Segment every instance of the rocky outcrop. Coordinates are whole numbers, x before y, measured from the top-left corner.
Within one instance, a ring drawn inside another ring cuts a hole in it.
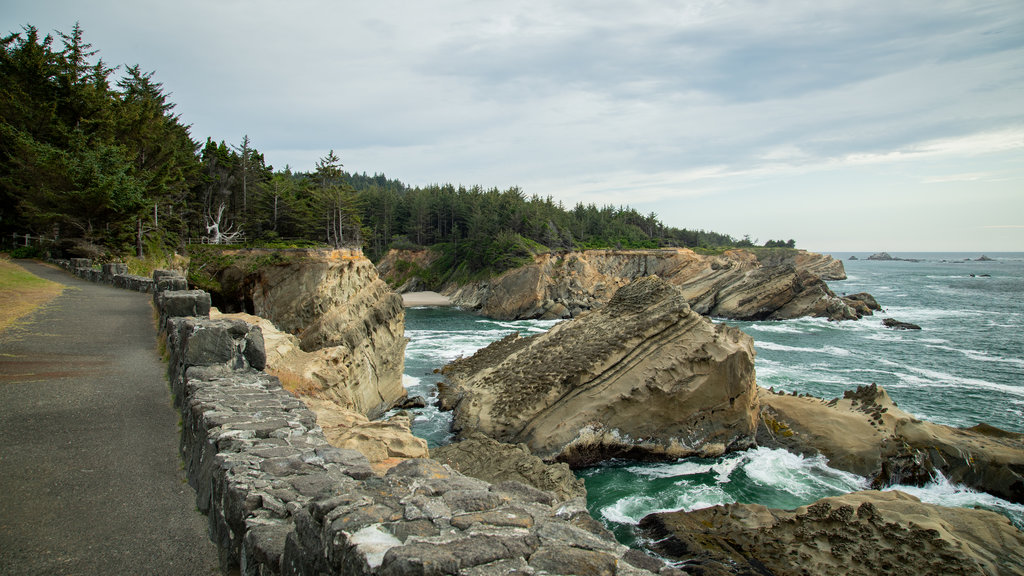
[[[907,259],[899,257],[895,257],[886,252],[882,252],[880,253],[876,253],[868,257],[867,260],[876,261],[893,261],[916,262],[921,261],[917,259]]]
[[[308,407],[283,389],[277,379],[258,370],[265,362],[259,328],[237,319],[170,318],[166,324],[170,384],[182,416],[182,454],[188,481],[196,490],[196,507],[209,518],[209,536],[219,547],[223,571],[251,575],[303,574],[387,576],[450,574],[481,576],[517,573],[651,575],[663,568],[663,563],[624,547],[590,518],[582,498],[557,503],[554,495],[514,481],[492,484],[459,474],[431,459],[406,459],[377,476],[364,454],[331,446]]]
[[[495,483],[513,480],[555,494],[558,500],[563,501],[586,497],[584,482],[576,477],[566,463],[549,464],[534,456],[525,445],[515,445],[502,443],[481,434],[475,434],[464,440],[436,448],[431,451],[431,457],[465,475]]]
[[[883,326],[897,330],[922,330],[921,326],[911,323],[900,321],[893,318],[884,318],[882,321]]]
[[[842,262],[828,256],[797,250],[767,250],[763,251],[731,250],[720,255],[704,256],[687,249],[657,250],[593,250],[536,256],[532,264],[511,270],[494,278],[461,286],[447,286],[444,291],[456,305],[478,310],[483,315],[500,319],[569,318],[604,305],[620,287],[641,277],[655,275],[680,288],[691,307],[700,314],[744,320],[782,319],[806,316],[826,317],[837,320],[854,319],[863,314],[833,293],[824,282],[846,278]],[[398,262],[421,257],[418,253],[403,254],[391,253],[381,266],[389,274],[398,269],[407,270],[413,265],[398,266]]]
[[[792,511],[770,509],[757,505],[731,504],[687,512],[657,513],[644,518],[639,525],[655,552],[676,562],[689,574],[800,576],[810,574],[842,574],[851,576],[972,575],[1000,576],[1024,573],[1024,535],[1007,518],[990,511],[929,505],[906,493],[865,491],[825,499]]]
[[[291,355],[302,368],[294,370],[300,377],[313,379],[330,400],[375,419],[406,394],[401,382],[404,365],[404,311],[400,296],[390,290],[379,277],[373,264],[358,251],[338,250],[303,250],[281,251],[232,251],[233,263],[217,271],[206,271],[221,284],[235,286],[243,295],[231,297],[246,301],[253,314],[268,321],[288,337],[273,338],[272,347],[282,356]]]
[[[213,308],[210,318],[244,322],[260,330],[263,336],[267,372],[279,378],[284,386],[307,405],[315,414],[319,425],[332,446],[358,451],[367,457],[376,470],[383,471],[403,459],[429,457],[427,442],[412,435],[407,417],[395,417],[385,420],[370,420],[358,407],[382,401],[378,398],[362,399],[353,397],[353,388],[344,384],[347,373],[335,359],[345,352],[336,347],[307,352],[301,350],[296,337],[282,332],[266,319],[244,313],[224,314]],[[183,295],[193,294],[201,291],[177,293]]]
[[[632,282],[620,289],[604,308],[557,325],[546,333],[526,338],[514,334],[489,346],[469,358],[454,362],[443,369],[449,383],[440,389],[441,408],[454,411],[453,429],[464,437],[478,431],[503,442],[526,444],[535,455],[579,467],[609,458],[667,459],[691,456],[717,456],[729,450],[750,447],[757,423],[757,396],[754,378],[752,338],[736,329],[712,322],[691,310],[680,289],[653,275]]]
[[[1024,503],[1024,435],[1000,430],[984,424],[967,429],[949,427],[919,420],[899,409],[882,388],[872,385],[846,392],[844,398],[828,401],[808,396],[778,394],[760,389],[761,423],[757,437],[758,445],[785,449],[802,454],[822,453],[828,459],[830,466],[870,478],[875,488],[898,484],[923,484],[932,480],[936,470],[954,483],[963,484],[1013,502]]]

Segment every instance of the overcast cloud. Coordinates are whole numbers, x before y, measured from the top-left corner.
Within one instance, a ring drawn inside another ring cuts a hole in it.
[[[165,85],[194,138],[239,142],[246,133],[274,167],[307,170],[332,148],[350,171],[386,174],[415,186],[443,182],[522,188],[529,194],[549,195],[566,203],[629,204],[674,226],[709,229],[763,240],[795,238],[799,246],[815,250],[911,250],[1024,251],[1024,3],[1019,0],[946,2],[856,1],[556,2],[258,1],[0,1],[2,32],[16,32],[29,23],[46,32],[69,31],[77,20],[107,64],[139,64]]]

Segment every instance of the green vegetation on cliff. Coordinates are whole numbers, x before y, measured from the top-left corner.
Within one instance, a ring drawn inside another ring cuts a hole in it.
[[[579,203],[570,209],[550,197],[529,196],[516,186],[508,189],[438,185],[412,187],[383,175],[349,173],[333,150],[319,159],[313,172],[275,171],[246,135],[233,146],[207,137],[204,143],[194,140],[162,85],[137,65],[115,68],[100,60],[77,23],[69,34],[44,35],[32,25],[0,38],[0,240],[28,236],[54,255],[111,258],[193,251],[196,244],[290,245],[313,243],[338,247],[360,247],[375,261],[391,248],[432,247],[441,254],[433,268],[435,275],[456,279],[492,274],[520,265],[540,252],[596,248],[648,248],[682,246],[709,249],[753,245],[749,238],[738,240],[726,234],[665,226],[653,212],[645,215],[630,207]],[[770,241],[772,245],[792,245],[792,241]]]

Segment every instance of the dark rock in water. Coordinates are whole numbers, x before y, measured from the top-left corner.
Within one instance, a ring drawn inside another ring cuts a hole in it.
[[[425,408],[428,404],[427,400],[421,396],[416,396],[412,397],[406,397],[399,400],[393,407],[393,409],[406,409]]]
[[[851,255],[848,260],[852,261],[856,261],[860,259],[855,255]]]
[[[899,321],[895,319],[891,318],[885,318],[882,322],[884,326],[898,330],[921,330],[922,328],[918,325],[910,323]]]
[[[867,258],[868,260],[879,261],[892,261],[915,262],[921,262],[917,259],[908,259],[897,257],[892,256],[886,252],[882,252],[871,255]]]
[[[983,255],[978,258],[974,261],[983,262],[990,262],[995,260],[991,258],[990,258],[985,255]]]

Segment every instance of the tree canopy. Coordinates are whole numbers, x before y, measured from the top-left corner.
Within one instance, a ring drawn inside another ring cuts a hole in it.
[[[549,197],[529,196],[516,186],[505,190],[444,184],[411,187],[381,174],[349,173],[333,149],[321,157],[311,173],[272,169],[247,134],[230,144],[207,137],[203,144],[194,140],[161,83],[138,65],[109,67],[87,41],[77,23],[69,34],[43,35],[31,25],[0,40],[0,235],[24,234],[55,239],[78,239],[107,248],[113,255],[142,254],[150,247],[187,252],[188,243],[304,243],[360,247],[376,260],[393,247],[440,247],[451,269],[473,274],[503,271],[537,252],[593,248],[652,248],[665,246],[717,248],[752,243],[715,232],[669,228],[653,213],[643,214],[628,206],[578,204],[569,208]],[[793,240],[768,244],[793,247]]]

